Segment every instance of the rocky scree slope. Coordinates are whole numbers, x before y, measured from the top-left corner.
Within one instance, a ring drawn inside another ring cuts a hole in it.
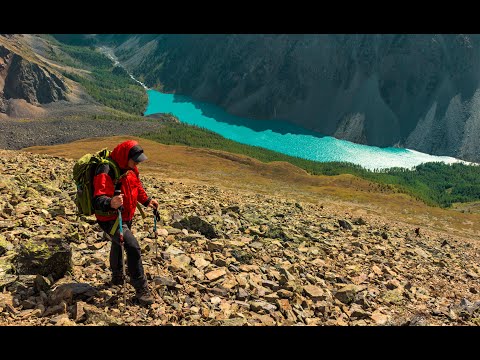
[[[9,115],[12,110],[10,105],[13,99],[22,99],[32,105],[45,104],[62,100],[67,100],[68,89],[65,83],[56,75],[46,68],[24,58],[20,55],[10,50],[6,47],[0,44],[0,112]]]
[[[127,304],[124,308],[121,288],[109,285],[108,255],[110,246],[92,218],[76,218],[73,199],[75,189],[70,176],[74,160],[0,149],[0,325],[236,325],[480,325],[478,239],[464,238],[422,228],[418,237],[413,230],[399,223],[384,222],[377,217],[353,218],[333,207],[247,192],[235,192],[203,184],[186,184],[156,176],[143,176],[143,182],[148,193],[159,200],[161,214],[157,242],[152,234],[153,220],[150,212],[144,221],[138,214],[135,220],[136,235],[141,245],[146,273],[157,301],[148,309],[132,302],[134,290],[127,284]]]
[[[435,34],[286,34],[237,34],[123,35],[119,36],[104,34],[97,37],[97,42],[110,44],[121,62],[148,86],[168,92],[191,96],[195,99],[215,103],[235,115],[260,119],[283,119],[314,131],[359,143],[383,147],[397,145],[432,154],[452,156],[472,161],[480,161],[479,121],[480,71],[480,39],[479,35]]]
[[[165,125],[163,124],[169,120],[169,116],[159,115],[155,116],[158,121],[152,121],[153,117],[134,121],[111,120],[103,119],[99,120],[84,118],[85,114],[80,109],[79,114],[80,118],[72,119],[39,119],[26,121],[4,120],[0,120],[0,126],[2,130],[0,133],[0,148],[9,150],[20,149],[27,147],[60,144],[68,143],[77,140],[92,137],[108,137],[116,135],[135,135],[139,136],[146,133],[160,131]]]

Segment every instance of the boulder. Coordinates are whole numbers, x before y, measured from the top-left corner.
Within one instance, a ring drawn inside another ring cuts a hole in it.
[[[51,279],[50,279],[39,274],[38,274],[35,279],[34,282],[34,289],[38,292],[43,291],[45,292],[49,290],[52,285],[52,283]]]
[[[218,279],[226,274],[226,270],[224,268],[221,268],[214,270],[207,273],[205,275],[209,281],[213,281]]]
[[[52,305],[58,304],[64,300],[68,305],[79,300],[83,301],[87,301],[98,294],[98,290],[86,283],[67,283],[59,286],[52,292],[49,299],[49,303]]]
[[[289,241],[293,240],[293,238],[281,228],[272,228],[265,233],[264,236],[265,237],[273,239],[280,239],[284,241]]]
[[[356,293],[364,289],[365,287],[350,284],[343,287],[339,290],[336,292],[334,296],[343,303],[348,304],[354,301]]]
[[[338,222],[341,227],[348,230],[352,230],[353,228],[352,224],[347,220],[345,220],[339,219]]]
[[[235,249],[231,251],[231,255],[239,262],[243,264],[252,264],[253,262],[253,256],[249,253],[243,250],[239,249]]]
[[[10,242],[6,240],[4,236],[0,234],[0,256],[4,255],[6,252],[11,250],[15,247]]]
[[[85,324],[89,324],[97,326],[117,326],[124,325],[123,321],[117,318],[107,314],[100,309],[95,306],[80,301],[75,304],[74,312],[74,316],[75,322],[84,322]]]
[[[312,285],[305,285],[303,288],[303,293],[310,298],[315,301],[325,300],[326,297],[324,292],[322,288]]]
[[[46,276],[52,275],[53,279],[57,280],[63,277],[67,271],[72,270],[72,250],[68,243],[63,241],[53,242],[37,240],[28,240],[20,245],[19,253],[17,255],[14,262],[18,274],[38,274]]]
[[[17,280],[18,276],[14,274],[15,270],[15,268],[11,261],[11,257],[4,256],[6,257],[0,257],[0,292],[5,287],[9,286]]]
[[[201,218],[197,216],[189,216],[173,224],[173,226],[180,229],[183,228],[190,230],[197,231],[209,239],[217,238],[218,236],[217,232],[213,226],[209,223]]]

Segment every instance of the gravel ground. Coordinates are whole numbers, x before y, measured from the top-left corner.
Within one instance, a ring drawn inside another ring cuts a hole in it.
[[[14,150],[32,146],[42,146],[66,143],[84,138],[108,136],[127,135],[140,135],[146,132],[156,130],[161,128],[162,124],[158,122],[148,121],[90,120],[92,119],[78,120],[35,120],[31,121],[30,120],[0,120],[0,148],[10,150]]]

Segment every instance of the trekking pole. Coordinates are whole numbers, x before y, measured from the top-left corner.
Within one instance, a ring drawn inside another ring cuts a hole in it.
[[[124,249],[124,239],[123,232],[122,217],[121,213],[123,209],[123,206],[118,207],[119,230],[119,240],[121,248],[121,252],[123,267],[122,265],[123,284],[123,288],[124,306],[126,309],[126,291],[125,287],[126,283],[126,267]],[[115,190],[114,196],[115,195],[116,196],[121,194],[121,190]]]
[[[158,261],[158,243],[157,224],[157,218],[159,218],[158,210],[155,208],[153,209],[154,219],[154,227],[155,245],[155,260],[157,272],[157,276],[160,276],[159,272]]]

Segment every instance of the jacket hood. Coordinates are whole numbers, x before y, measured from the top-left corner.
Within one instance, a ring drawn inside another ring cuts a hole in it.
[[[114,148],[110,156],[119,166],[122,169],[127,169],[128,167],[128,157],[130,149],[134,146],[138,144],[138,142],[134,140],[128,140],[126,141],[121,143]]]

